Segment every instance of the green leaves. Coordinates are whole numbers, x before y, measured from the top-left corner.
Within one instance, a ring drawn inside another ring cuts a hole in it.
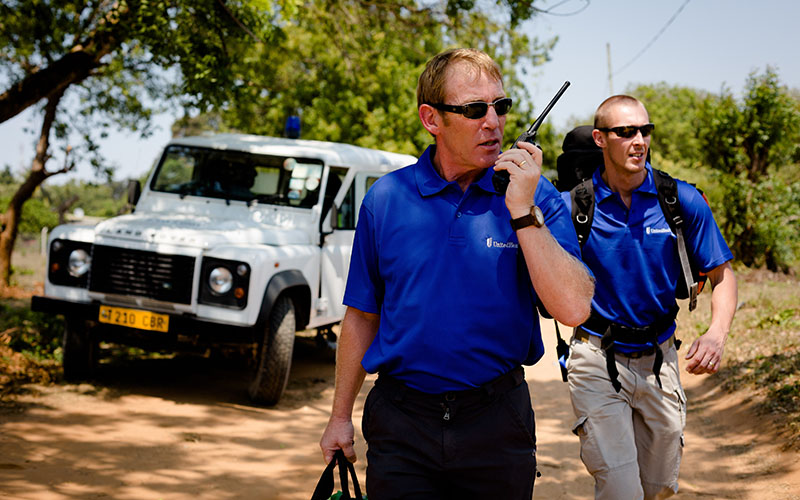
[[[718,95],[662,84],[639,87],[632,92],[647,105],[651,120],[657,125],[651,144],[655,163],[679,170],[678,175],[700,185],[709,196],[714,214],[736,258],[747,266],[764,266],[771,270],[786,271],[797,263],[800,252],[800,234],[796,229],[800,214],[800,170],[798,148],[800,141],[800,99],[780,83],[776,72],[768,67],[762,74],[753,73],[748,77],[742,98],[738,98],[728,89],[723,89]]]
[[[511,13],[504,8],[492,13],[480,11],[472,2],[420,3],[408,0],[376,4],[347,0],[343,1],[311,0],[290,19],[281,24],[281,34],[271,45],[254,47],[245,57],[233,62],[230,71],[239,73],[245,84],[241,93],[220,110],[224,128],[269,135],[281,135],[287,115],[301,114],[303,138],[338,141],[418,155],[432,140],[419,124],[415,91],[418,77],[428,59],[448,46],[472,46],[482,48],[494,56],[505,70],[507,92],[514,97],[516,118],[512,114],[509,123],[521,116],[522,127],[507,126],[509,133],[518,135],[532,121],[531,108],[519,79],[524,71],[541,62],[551,46],[518,34],[502,19]]]
[[[700,128],[698,135],[706,165],[723,173],[720,178],[725,202],[717,207],[723,218],[725,235],[735,254],[746,265],[753,266],[764,265],[771,270],[788,270],[797,260],[800,242],[796,227],[800,212],[798,208],[800,186],[797,159],[797,150],[800,139],[800,104],[780,82],[775,71],[768,67],[763,74],[752,73],[747,81],[743,98],[739,101],[726,89],[718,96],[710,96],[702,103],[699,113]]]
[[[668,85],[664,82],[651,85],[640,85],[632,91],[632,95],[641,100],[646,106],[652,123],[656,124],[656,128],[651,140],[651,150],[661,158],[682,162],[691,165],[697,165],[702,161],[701,148],[697,135],[700,125],[697,109],[705,96],[704,92],[685,87]]]
[[[752,73],[747,81],[743,99],[737,101],[727,89],[719,96],[710,97],[703,104],[700,115],[703,125],[699,137],[709,165],[729,173],[745,175],[750,181],[758,182],[774,170],[780,170],[792,164],[800,141],[800,104],[779,81],[777,73],[769,67],[761,74]]]

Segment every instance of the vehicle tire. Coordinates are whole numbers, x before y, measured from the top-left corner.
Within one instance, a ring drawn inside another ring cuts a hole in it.
[[[295,337],[295,329],[296,325],[294,303],[286,296],[280,296],[273,306],[264,333],[264,338],[259,347],[256,362],[256,370],[249,388],[249,397],[255,402],[266,405],[273,405],[277,403],[282,395],[288,383]]]
[[[99,348],[99,343],[92,334],[91,325],[88,321],[66,318],[62,349],[62,365],[65,380],[71,382],[86,380],[93,375],[96,366]]]

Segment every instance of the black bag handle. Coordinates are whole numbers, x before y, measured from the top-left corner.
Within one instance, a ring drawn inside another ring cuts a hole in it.
[[[311,500],[328,500],[333,493],[334,485],[334,470],[338,463],[340,480],[342,492],[341,500],[362,500],[363,498],[359,484],[353,464],[345,457],[341,449],[335,451],[333,458],[323,472],[312,495]],[[355,497],[350,496],[348,480],[348,471],[352,480]]]
[[[566,367],[566,363],[569,356],[570,347],[561,336],[559,330],[558,323],[554,318],[554,322],[557,339],[557,345],[556,349],[558,362],[561,372],[563,382],[568,382],[568,372]]]

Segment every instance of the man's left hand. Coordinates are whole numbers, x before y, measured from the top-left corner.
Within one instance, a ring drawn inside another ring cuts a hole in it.
[[[721,363],[726,336],[720,332],[709,329],[706,333],[702,335],[693,342],[688,351],[686,357],[688,361],[686,368],[687,372],[695,375],[712,374],[717,372]]]
[[[695,375],[716,373],[719,369],[726,340],[737,305],[737,289],[736,280],[730,262],[728,261],[707,272],[712,288],[711,306],[712,316],[711,325],[705,334],[696,339],[691,346],[686,356],[687,362],[686,371]]]

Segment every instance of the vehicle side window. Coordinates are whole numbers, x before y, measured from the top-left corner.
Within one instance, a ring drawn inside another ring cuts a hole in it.
[[[380,177],[379,175],[357,175],[352,183],[340,208],[338,221],[340,229],[355,229],[356,224],[357,208],[364,196],[366,192]]]
[[[348,168],[340,167],[331,167],[326,187],[325,196],[323,201],[322,214],[322,220],[324,220],[327,215],[329,210],[333,203],[335,198],[342,186],[345,178],[348,172]],[[338,215],[340,222],[342,219],[342,215],[340,212]],[[343,205],[347,203],[348,192]],[[341,213],[342,207],[339,207]],[[339,228],[343,228],[341,225]]]
[[[355,229],[355,182],[352,183],[345,196],[338,212],[338,229]]]
[[[374,183],[375,182],[380,178],[371,176],[366,178],[366,181],[365,192],[369,190]]]

